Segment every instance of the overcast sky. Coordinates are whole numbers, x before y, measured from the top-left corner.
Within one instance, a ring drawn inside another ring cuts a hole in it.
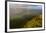
[[[27,14],[31,13],[34,14],[38,13],[42,13],[42,6],[40,5],[29,5],[25,4],[27,5],[23,4],[12,4],[8,5],[10,6],[10,15],[13,16],[17,14],[22,14],[26,13],[24,14],[28,13]],[[24,12],[24,10],[25,10],[25,11]]]
[[[38,9],[38,10],[41,10],[42,9],[42,6],[41,5],[29,5],[28,6],[24,4],[24,5],[23,4],[18,4],[22,6],[25,6],[25,8],[28,8],[28,9],[34,9],[37,10]],[[17,4],[12,4],[10,5],[10,8],[15,8],[15,7],[18,7],[19,8],[18,6],[16,6]],[[21,7],[20,7],[21,8]],[[23,8],[23,7],[22,8]]]

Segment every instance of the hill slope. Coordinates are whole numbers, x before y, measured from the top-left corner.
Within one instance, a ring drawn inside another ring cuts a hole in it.
[[[42,27],[42,15],[40,15],[33,18],[33,19],[27,22],[24,26],[25,29],[26,27],[29,28],[40,27]]]

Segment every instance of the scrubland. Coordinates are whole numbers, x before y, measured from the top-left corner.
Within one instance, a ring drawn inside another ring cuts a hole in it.
[[[12,29],[17,28],[37,28],[42,27],[42,15],[41,14],[39,15],[32,15],[34,16],[30,15],[25,15],[21,17],[22,16],[15,16],[12,18],[10,18],[10,27],[11,29],[14,28]]]

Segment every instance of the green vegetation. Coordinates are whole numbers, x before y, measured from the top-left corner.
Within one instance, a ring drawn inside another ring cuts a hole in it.
[[[31,20],[27,22],[27,23],[23,26],[28,28],[32,27],[30,28],[38,27],[42,27],[42,16],[40,15],[41,16],[37,16],[35,17]]]
[[[29,15],[26,15],[22,16],[18,16],[11,18],[10,19],[10,27],[11,29],[14,28],[12,29],[17,28],[31,28],[42,27],[42,16],[40,15],[35,15],[33,16]]]

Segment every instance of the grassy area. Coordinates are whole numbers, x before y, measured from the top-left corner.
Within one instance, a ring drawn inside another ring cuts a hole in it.
[[[27,22],[24,26],[24,27],[31,28],[35,28],[33,27],[37,28],[35,27],[39,28],[37,27],[42,27],[42,16],[40,15],[33,18],[33,19]]]
[[[39,15],[32,16],[30,15],[23,15],[25,16],[20,17],[22,16],[18,16],[11,18],[10,19],[10,28],[33,28],[38,27],[42,27],[42,18],[41,17],[43,16]]]

